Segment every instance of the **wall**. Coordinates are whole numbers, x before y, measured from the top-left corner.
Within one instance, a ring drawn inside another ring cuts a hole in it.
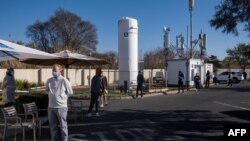
[[[186,62],[188,61],[184,60],[170,60],[172,61],[168,61],[168,67],[167,69],[168,73],[167,71],[168,84],[171,85],[177,85],[178,83],[178,72],[181,71],[182,71],[182,72],[184,75],[184,84],[185,84],[187,77],[187,71],[186,67],[187,69],[186,64],[187,64]]]
[[[15,78],[17,79],[24,80],[28,80],[29,82],[44,83],[52,76],[52,69],[15,69]],[[89,82],[88,77],[90,73],[90,78],[92,78],[95,74],[95,69],[69,69],[68,71],[68,75],[70,79],[70,83],[74,86],[89,86]],[[176,80],[178,73],[179,72],[175,70],[179,70],[184,69],[183,72],[186,77],[185,65],[187,64],[184,62],[173,67],[169,67],[172,66],[169,64],[168,70],[170,75],[168,77],[169,82],[177,83],[177,78]],[[109,84],[118,84],[119,76],[118,70],[110,69],[103,69],[103,74],[107,77]],[[152,79],[158,71],[164,72],[164,69],[144,69],[144,77],[147,81],[148,78],[152,83]],[[0,69],[0,82],[2,81],[6,73],[6,69]],[[229,70],[225,68],[223,69],[218,69],[218,74],[224,71],[228,71]],[[248,74],[248,80],[250,77],[250,69],[245,69]],[[241,69],[231,69],[231,71],[241,71]],[[65,68],[62,73],[65,77],[66,72]]]
[[[52,69],[15,69],[15,79],[24,80],[28,80],[29,82],[42,83],[46,83],[46,82],[52,75]],[[88,86],[89,84],[89,75],[91,79],[95,74],[95,69],[68,69],[68,77],[72,86]],[[119,79],[118,70],[110,69],[103,69],[103,75],[105,75],[107,77],[109,84],[117,84]],[[0,81],[1,83],[6,73],[6,69],[0,69]],[[62,72],[62,76],[66,76],[66,72],[65,68]]]

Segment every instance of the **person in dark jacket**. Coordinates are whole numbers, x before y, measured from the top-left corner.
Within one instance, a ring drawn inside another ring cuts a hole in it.
[[[91,99],[89,108],[88,113],[88,115],[86,116],[91,117],[92,115],[92,113],[91,113],[94,106],[95,104],[95,110],[96,116],[99,116],[98,108],[99,106],[99,97],[101,93],[101,70],[100,68],[96,68],[96,73],[94,77],[92,78],[91,83]]]
[[[210,84],[210,81],[211,75],[210,71],[207,71],[206,76],[205,87],[208,88],[209,88]]]
[[[1,87],[3,91],[2,98],[5,105],[4,106],[6,107],[13,106],[15,101],[15,91],[16,87],[15,85],[14,70],[13,68],[8,68],[6,74],[6,75],[3,80],[2,86]]]
[[[233,76],[231,72],[229,72],[228,77],[228,83],[227,87],[232,87],[233,80]]]
[[[140,70],[137,76],[137,87],[136,94],[136,98],[138,98],[138,91],[140,91],[141,97],[142,99],[143,95],[143,91],[142,93],[143,88],[144,78],[141,71]]]
[[[179,71],[178,76],[178,93],[180,93],[180,89],[182,89],[182,93],[184,93],[184,89],[183,85],[184,75],[181,71]]]
[[[247,80],[247,73],[245,71],[241,74],[243,74],[244,80]]]
[[[200,77],[197,72],[195,76],[194,75],[194,80],[196,88],[196,92],[198,90],[199,92],[200,88]]]

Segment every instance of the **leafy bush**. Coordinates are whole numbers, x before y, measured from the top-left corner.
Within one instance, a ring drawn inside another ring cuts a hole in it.
[[[1,101],[0,99],[0,108],[3,108],[4,106],[2,99]]]
[[[45,84],[41,84],[39,85],[38,83],[30,82],[26,81],[28,80],[16,80],[16,89],[19,90],[28,90],[30,88],[35,87],[42,86]]]
[[[35,102],[37,106],[38,109],[47,109],[48,107],[48,95],[44,94],[33,94],[31,95],[22,95],[18,96],[18,97],[15,102],[15,106],[18,112],[22,113],[24,112],[23,107],[23,105],[21,104]],[[39,115],[43,115],[47,113],[46,112],[42,112],[41,114],[39,111]]]

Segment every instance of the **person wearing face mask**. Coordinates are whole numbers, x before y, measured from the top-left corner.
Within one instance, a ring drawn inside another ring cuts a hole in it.
[[[59,141],[57,140],[64,141],[68,141],[68,134],[67,119],[68,103],[67,105],[68,97],[74,94],[71,86],[68,80],[61,75],[61,71],[62,69],[60,65],[56,64],[53,67],[52,76],[53,77],[49,78],[46,84],[46,93],[48,94],[49,98],[48,112],[48,116],[51,134],[52,141]]]
[[[15,85],[14,70],[13,68],[8,68],[1,87],[3,91],[3,93],[2,98],[5,105],[4,106],[6,107],[13,106],[15,101],[15,91],[16,87]]]

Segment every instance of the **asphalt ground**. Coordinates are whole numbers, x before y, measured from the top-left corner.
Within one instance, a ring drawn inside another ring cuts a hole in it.
[[[197,92],[193,91],[185,92],[184,94],[168,95],[162,95],[151,97],[146,97],[142,99],[118,100],[110,100],[108,106],[100,109],[100,117],[88,117],[84,116],[82,120],[80,115],[76,123],[69,113],[68,125],[69,129],[69,140],[74,141],[144,141],[223,141],[223,127],[225,124],[236,123],[250,123],[250,83],[233,84],[233,87],[228,87],[224,84],[213,86],[208,89],[202,89]],[[42,130],[42,138],[39,140],[50,140],[50,136],[48,123],[45,124]],[[89,101],[84,100],[84,113],[87,114]],[[32,140],[33,131],[27,131],[26,135],[28,140]],[[22,139],[22,134],[18,134],[18,140]],[[14,140],[10,136],[7,140]]]

